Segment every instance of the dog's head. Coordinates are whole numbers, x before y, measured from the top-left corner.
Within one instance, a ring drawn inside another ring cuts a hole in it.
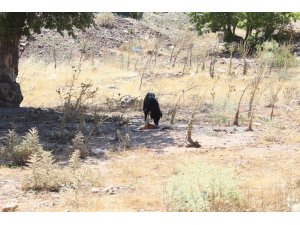
[[[154,123],[157,127],[159,125],[159,121],[161,117],[157,117],[153,119],[154,121]]]
[[[155,98],[155,94],[153,93],[148,92],[145,98],[147,99],[151,98]]]

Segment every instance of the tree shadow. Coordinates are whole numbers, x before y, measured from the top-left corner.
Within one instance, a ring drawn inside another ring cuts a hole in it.
[[[4,135],[10,130],[14,129],[18,135],[23,136],[32,128],[35,126],[39,133],[40,141],[45,150],[50,150],[55,155],[59,155],[61,159],[69,157],[70,151],[71,140],[64,143],[60,143],[53,140],[53,134],[59,134],[60,130],[60,118],[62,117],[62,113],[54,110],[55,109],[25,108],[0,108],[0,145],[4,145]],[[122,135],[129,133],[130,137],[130,149],[134,149],[143,147],[159,151],[167,147],[178,145],[179,140],[170,135],[171,130],[161,130],[157,129],[135,132],[140,126],[144,124],[142,113],[140,117],[133,117],[129,118],[129,124],[122,126],[112,119],[97,125],[97,132],[90,136],[88,143],[91,149],[94,148],[105,148],[108,150],[117,150],[121,145],[120,141],[116,140],[116,131],[119,129]],[[79,127],[79,123],[72,122],[70,123],[66,123],[65,127],[66,131],[76,133]],[[93,126],[93,121],[87,120],[86,127],[90,127]],[[88,131],[84,133],[87,137]]]

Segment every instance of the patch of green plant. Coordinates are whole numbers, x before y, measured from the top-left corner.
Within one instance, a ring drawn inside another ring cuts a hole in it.
[[[222,169],[205,163],[197,162],[188,162],[181,168],[177,174],[171,177],[166,188],[166,202],[167,206],[170,211],[186,211],[190,212],[209,211],[235,211],[239,206],[241,198],[239,193],[237,190],[237,186],[239,182],[233,169],[223,168]]]

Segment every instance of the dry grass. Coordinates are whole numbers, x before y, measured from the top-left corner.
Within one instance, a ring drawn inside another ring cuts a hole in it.
[[[203,149],[196,151],[179,148],[174,152],[158,154],[143,148],[127,151],[109,153],[108,160],[102,162],[90,163],[89,159],[83,164],[83,168],[91,168],[101,175],[101,183],[98,176],[92,174],[86,177],[93,185],[85,186],[77,190],[67,189],[59,193],[60,200],[53,206],[45,208],[49,211],[63,211],[67,209],[73,211],[167,211],[165,200],[165,188],[168,181],[186,161],[199,161],[222,167],[234,167],[241,181],[239,188],[245,202],[241,206],[240,211],[289,211],[287,199],[300,199],[299,187],[295,184],[300,180],[300,158],[298,125],[300,121],[299,110],[295,104],[290,106],[290,101],[295,99],[299,93],[300,79],[296,76],[299,72],[299,68],[290,68],[289,72],[293,78],[285,83],[284,87],[279,95],[273,121],[268,121],[270,113],[269,108],[265,108],[268,98],[261,98],[254,121],[262,124],[254,126],[254,130],[258,130],[259,139],[255,145],[244,148],[239,147],[222,149]],[[146,55],[132,55],[129,70],[116,60],[103,62],[99,60],[83,61],[81,68],[81,72],[76,84],[79,92],[81,83],[90,83],[99,88],[94,100],[95,104],[105,104],[107,99],[118,99],[122,96],[129,95],[136,97],[142,97],[149,91],[156,93],[163,109],[174,106],[181,95],[181,108],[188,108],[197,99],[204,96],[204,102],[213,104],[216,108],[208,116],[213,117],[214,125],[226,117],[233,121],[235,111],[241,94],[254,73],[253,69],[249,68],[247,77],[240,76],[236,70],[235,76],[227,76],[228,65],[216,63],[215,78],[210,79],[208,68],[195,74],[196,68],[192,68],[189,75],[169,77],[160,74],[167,73],[178,74],[182,69],[182,65],[175,64],[174,68],[163,66],[162,61],[152,66],[153,72],[150,77],[145,78],[139,90],[141,76],[138,70],[134,70],[135,61]],[[78,60],[74,59],[71,64],[58,64],[55,69],[53,64],[45,64],[34,59],[26,59],[21,62],[18,80],[21,84],[24,100],[21,106],[46,107],[54,107],[62,104],[56,89],[62,89],[66,87],[66,82],[72,78],[73,72],[72,66],[77,65]],[[0,168],[0,178],[20,180],[26,172],[19,169]],[[90,192],[92,187],[103,189],[114,187],[124,187],[121,191],[111,195],[106,193],[98,192]],[[246,104],[249,100],[249,94],[245,94],[241,107],[241,124],[245,124]],[[127,60],[128,52],[133,45],[121,47],[117,53],[119,58]],[[31,210],[26,204],[33,204],[40,200],[37,195],[27,194],[33,199],[32,203],[27,202],[20,208],[26,211]],[[150,41],[146,43],[137,43],[147,50],[153,50],[156,41]],[[164,49],[163,54],[170,54],[171,49]],[[213,38],[209,34],[203,38],[210,40]],[[235,86],[235,91],[229,93],[230,87]],[[178,119],[187,115],[177,115]],[[137,61],[141,67],[143,61]],[[186,93],[182,91],[192,89]],[[213,89],[214,99],[211,94]],[[36,210],[46,210],[42,208]]]
[[[216,150],[205,153],[202,151],[180,151],[171,154],[169,153],[158,154],[146,149],[140,149],[118,153],[111,153],[108,161],[94,165],[87,163],[83,164],[83,169],[95,170],[93,174],[87,176],[89,180],[95,180],[94,186],[84,186],[76,192],[74,189],[68,189],[60,192],[60,202],[47,210],[52,211],[68,210],[75,211],[166,211],[167,207],[164,199],[166,186],[170,177],[177,173],[179,168],[186,162],[203,162],[225,168],[229,167],[234,167],[241,182],[239,189],[244,200],[244,203],[239,210],[244,211],[286,211],[290,210],[287,203],[287,198],[294,199],[300,198],[300,192],[298,184],[300,177],[300,173],[297,169],[300,165],[300,151],[290,151],[288,153],[274,149],[270,151],[263,148],[254,150],[252,147],[248,149]],[[102,189],[121,186],[126,188],[124,190],[112,195],[91,192],[91,187],[96,187]],[[19,169],[13,169],[1,168],[1,178],[5,179],[14,171],[18,171],[18,175],[14,179],[18,180],[26,172]],[[95,175],[96,170],[101,174],[101,182],[99,182],[99,174]],[[38,197],[33,195],[33,199]]]
[[[208,77],[206,72],[202,72],[196,75],[169,78],[167,77],[155,77],[155,75],[144,83],[139,91],[140,78],[138,72],[129,71],[125,71],[117,65],[109,65],[98,63],[93,70],[90,62],[83,62],[81,72],[75,84],[79,92],[81,83],[87,83],[91,82],[94,88],[98,87],[99,89],[95,97],[95,103],[104,103],[107,98],[119,98],[118,93],[120,96],[129,95],[136,97],[143,96],[146,92],[150,90],[158,94],[161,104],[175,104],[176,100],[175,96],[181,95],[184,90],[194,87],[191,91],[187,92],[183,97],[184,103],[189,104],[194,98],[208,93],[215,81]],[[58,89],[64,90],[68,81],[72,78],[73,70],[71,65],[58,64],[56,70],[52,64],[45,66],[42,62],[38,62],[33,65],[31,58],[21,64],[20,71],[26,75],[18,77],[21,84],[24,99],[21,106],[46,107],[54,107],[62,104],[56,90]],[[233,80],[225,76],[220,79],[216,88],[216,102],[222,105],[224,104],[224,90],[227,90],[230,85],[237,87],[237,91],[243,87],[244,81],[239,79]],[[230,100],[237,101],[234,95]]]

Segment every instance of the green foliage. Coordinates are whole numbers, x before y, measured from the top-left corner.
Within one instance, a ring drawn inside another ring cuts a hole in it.
[[[260,62],[266,65],[272,65],[276,68],[284,68],[286,69],[294,64],[295,64],[295,60],[296,60],[294,56],[291,52],[292,45],[285,43],[281,45],[279,45],[275,40],[271,40],[256,46],[257,52],[257,54],[259,57]]]
[[[185,165],[178,173],[171,178],[166,189],[166,198],[167,204],[170,208],[171,211],[233,211],[238,205],[240,201],[240,197],[237,188],[238,182],[232,169],[220,169],[210,165],[201,163],[192,163],[190,162]]]
[[[195,27],[199,34],[203,34],[203,29],[209,28],[212,32],[223,31],[224,33],[224,41],[228,40],[228,41],[232,38],[235,33],[235,28],[237,25],[239,21],[239,14],[241,13],[227,12],[210,13],[204,12],[193,12],[189,14],[190,20],[195,26]]]
[[[11,36],[12,37],[20,37],[24,35],[28,36],[33,33],[40,33],[42,28],[51,29],[55,29],[61,34],[63,34],[63,31],[67,31],[69,35],[74,36],[74,28],[78,28],[83,30],[84,28],[88,27],[93,24],[94,14],[92,13],[68,12],[57,12],[53,13],[45,12],[11,12],[9,13],[0,13],[0,32]]]
[[[256,40],[260,34],[264,40],[270,39],[274,33],[275,30],[283,26],[288,24],[291,20],[295,20],[298,15],[294,13],[278,12],[246,12],[244,13],[240,12],[222,13],[216,12],[204,13],[198,12],[194,12],[189,14],[190,20],[195,26],[196,29],[201,35],[203,27],[208,26],[212,32],[220,31],[224,31],[224,41],[230,41],[235,33],[235,28],[237,27],[244,28],[246,31],[245,41],[251,36],[253,31],[255,31],[254,36]]]
[[[294,12],[293,15],[296,20],[300,20],[300,12]]]
[[[117,12],[116,14],[121,16],[135,18],[133,19],[141,20],[143,17],[143,12]]]

